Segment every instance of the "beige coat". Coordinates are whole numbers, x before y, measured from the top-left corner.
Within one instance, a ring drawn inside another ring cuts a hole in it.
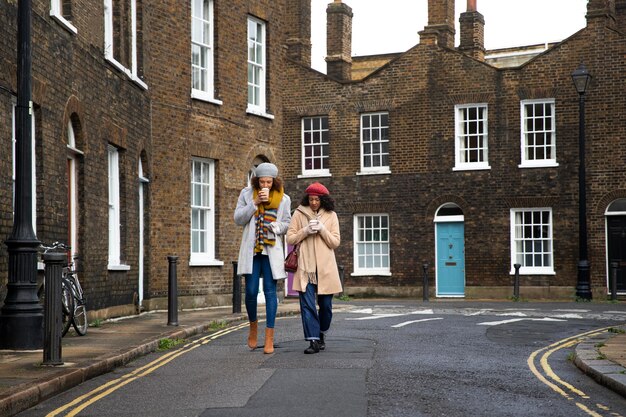
[[[304,292],[309,281],[305,269],[317,271],[318,286],[317,290],[318,294],[334,294],[342,292],[342,288],[334,252],[340,243],[340,234],[337,214],[333,211],[319,210],[317,217],[324,226],[318,233],[309,235],[307,231],[309,219],[316,217],[309,206],[299,206],[293,215],[286,235],[288,243],[292,245],[301,242],[298,261],[298,270],[294,273],[293,290]]]

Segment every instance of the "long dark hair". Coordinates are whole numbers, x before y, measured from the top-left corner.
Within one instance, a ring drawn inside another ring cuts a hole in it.
[[[273,179],[272,188],[270,189],[277,191],[279,191],[283,189],[283,185],[282,180],[278,177],[274,178]],[[255,189],[259,190],[261,189],[258,177],[252,177],[251,180],[251,184]]]
[[[334,211],[335,209],[335,201],[328,195],[321,195],[320,197],[319,195],[320,201],[320,207],[327,211]],[[309,195],[305,194],[301,200],[300,204],[304,206],[309,206]]]

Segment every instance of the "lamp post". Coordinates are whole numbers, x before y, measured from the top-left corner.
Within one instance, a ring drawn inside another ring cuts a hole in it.
[[[579,176],[578,180],[579,184],[579,253],[578,270],[576,290],[576,296],[585,300],[592,300],[592,295],[590,281],[590,264],[588,259],[587,236],[586,192],[585,144],[585,95],[592,77],[582,62],[572,74],[572,79],[575,87],[579,95]]]
[[[37,249],[39,245],[32,226],[32,126],[33,109],[32,102],[32,69],[31,36],[32,5],[30,0],[18,0],[18,45],[16,125],[17,134],[16,147],[16,167],[14,219],[12,233],[5,243],[8,248],[8,275],[7,294],[0,312],[0,349],[40,349],[43,345],[43,310],[37,296]]]

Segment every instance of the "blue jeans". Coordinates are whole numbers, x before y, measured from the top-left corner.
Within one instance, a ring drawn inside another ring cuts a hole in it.
[[[253,322],[257,320],[257,297],[259,290],[259,277],[263,275],[263,289],[266,305],[266,328],[274,328],[275,320],[277,308],[276,282],[273,278],[268,256],[260,254],[256,254],[253,258],[253,267],[252,274],[245,274],[245,303],[249,321]]]
[[[329,330],[332,319],[332,302],[333,294],[317,295],[317,302],[319,306],[319,315],[315,303],[317,289],[317,285],[309,283],[304,292],[299,292],[300,307],[305,340],[320,340],[320,333],[325,333]]]

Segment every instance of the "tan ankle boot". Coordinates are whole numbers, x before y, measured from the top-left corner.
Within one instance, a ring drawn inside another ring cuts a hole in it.
[[[249,324],[249,331],[248,342],[247,342],[250,349],[255,349],[257,346],[257,337],[258,323],[258,319],[257,321],[251,322]]]
[[[266,354],[270,354],[274,352],[274,346],[273,342],[274,334],[274,329],[272,328],[266,328],[265,333],[265,338],[264,353]]]

